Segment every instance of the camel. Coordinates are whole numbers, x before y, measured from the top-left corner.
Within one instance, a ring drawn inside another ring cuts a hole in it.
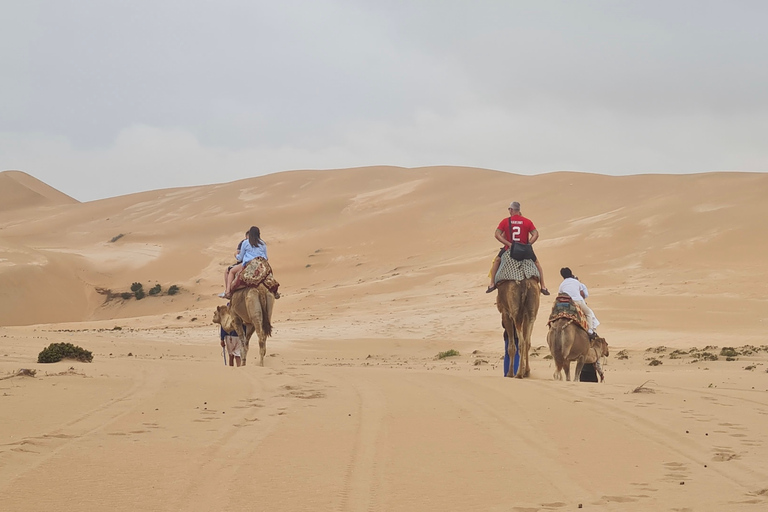
[[[566,380],[570,382],[570,367],[571,361],[577,361],[574,380],[579,381],[582,369],[585,363],[595,363],[600,357],[609,355],[608,345],[605,339],[598,336],[591,341],[587,332],[571,319],[565,318],[557,318],[550,323],[550,329],[547,336],[547,342],[556,367],[553,376],[555,380],[562,380],[561,369],[565,372]]]
[[[502,324],[509,335],[510,340],[514,338],[514,333],[518,334],[519,348],[515,347],[515,343],[508,343],[508,352],[510,361],[514,361],[515,353],[519,349],[520,353],[520,359],[518,371],[514,373],[514,365],[510,365],[510,371],[507,372],[506,377],[522,378],[530,377],[529,355],[532,331],[539,307],[540,299],[540,288],[538,277],[531,277],[518,281],[502,281],[497,284],[497,307],[502,316]]]
[[[241,353],[243,366],[246,365],[250,337],[256,332],[258,336],[260,352],[260,366],[264,366],[264,359],[266,352],[266,340],[271,334],[272,329],[271,320],[275,296],[261,283],[259,286],[244,288],[234,291],[229,306],[218,306],[214,314],[213,322],[221,324],[225,331],[235,330],[240,338],[242,343]],[[243,326],[247,326],[247,336],[244,330]]]

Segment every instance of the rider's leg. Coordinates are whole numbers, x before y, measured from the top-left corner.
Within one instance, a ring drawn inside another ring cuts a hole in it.
[[[229,295],[231,292],[231,287],[237,273],[241,271],[243,267],[242,263],[234,266],[229,270],[227,278],[225,290],[225,294]]]
[[[540,286],[542,290],[548,290],[544,282],[543,270],[538,259],[535,259],[535,264],[539,272],[540,276]]]

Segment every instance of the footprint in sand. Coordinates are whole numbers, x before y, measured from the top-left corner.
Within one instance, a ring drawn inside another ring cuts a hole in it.
[[[732,460],[737,460],[741,457],[735,453],[728,448],[718,447],[714,452],[712,460],[718,462],[724,462]]]

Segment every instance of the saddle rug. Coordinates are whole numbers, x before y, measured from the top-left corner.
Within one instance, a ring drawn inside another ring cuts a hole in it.
[[[520,281],[532,277],[540,278],[540,275],[534,261],[529,259],[520,261],[512,259],[509,250],[503,252],[500,265],[495,277],[495,284],[504,281]]]
[[[242,271],[236,277],[232,285],[232,291],[248,287],[256,287],[263,283],[268,290],[274,294],[278,291],[279,283],[274,279],[271,267],[267,260],[260,258],[255,258],[247,263]]]
[[[559,293],[555,300],[547,325],[551,328],[551,323],[560,318],[565,318],[571,320],[583,329],[588,332],[588,325],[586,316],[579,306],[573,303],[569,294]]]

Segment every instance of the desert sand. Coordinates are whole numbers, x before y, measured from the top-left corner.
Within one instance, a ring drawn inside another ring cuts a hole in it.
[[[0,174],[0,510],[84,511],[335,510],[341,511],[768,510],[768,347],[765,305],[768,174],[720,173],[616,177],[562,172],[527,177],[477,168],[374,168],[287,172],[216,185],[153,191],[82,203],[19,171]],[[536,247],[549,289],[558,289],[560,267],[569,266],[590,288],[589,302],[602,323],[599,330],[611,346],[603,384],[554,381],[546,344],[547,320],[554,295],[543,298],[534,330],[531,379],[502,378],[502,332],[494,294],[485,294],[488,270],[498,247],[492,233],[514,199],[542,233]],[[236,245],[250,225],[260,226],[283,297],[277,300],[264,368],[253,351],[245,368],[224,367],[217,326],[210,322]],[[93,362],[37,363],[37,354],[52,342],[69,342],[94,352]],[[137,301],[119,297],[135,282],[164,291]],[[460,355],[441,359],[436,355],[450,349]],[[36,370],[35,377],[16,375],[20,369]],[[166,295],[170,285],[180,286],[180,294]]]

